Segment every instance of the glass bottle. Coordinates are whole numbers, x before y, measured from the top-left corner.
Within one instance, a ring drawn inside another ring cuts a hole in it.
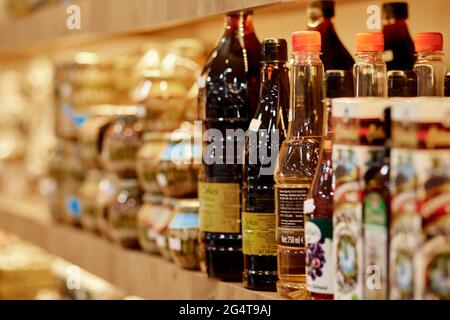
[[[255,112],[258,97],[259,79],[260,44],[255,34],[252,24],[252,11],[230,13],[226,15],[224,32],[217,46],[209,57],[199,81],[199,117],[202,121],[204,135],[207,139],[203,162],[199,177],[199,209],[201,240],[204,244],[205,260],[208,276],[227,281],[241,281],[243,268],[241,225],[240,221],[242,169],[243,157],[244,134],[235,135],[236,130],[246,130]]]
[[[273,176],[275,164],[280,144],[284,141],[287,132],[289,105],[289,78],[287,65],[287,42],[283,39],[265,39],[262,44],[261,59],[261,85],[259,102],[256,113],[250,125],[249,131],[250,135],[246,141],[245,150],[245,160],[243,168],[242,207],[242,226],[244,265],[243,281],[246,288],[257,290],[276,291],[277,271],[277,264],[275,235],[274,180]]]
[[[446,68],[443,58],[444,55],[443,50],[443,35],[440,33],[434,32],[418,33],[415,40],[417,60],[414,66],[414,70],[417,74],[418,92],[418,96],[444,96],[444,87]]]
[[[372,155],[371,163],[368,170],[364,176],[365,186],[362,199],[363,205],[364,233],[364,260],[365,270],[370,270],[370,266],[376,266],[380,272],[380,288],[371,289],[368,285],[364,286],[364,299],[371,300],[383,300],[387,299],[388,269],[388,240],[389,226],[390,204],[390,185],[389,181],[390,165],[390,108],[385,109],[385,117],[384,122],[386,139],[384,152],[374,151]],[[365,273],[366,283],[370,281],[372,273]]]
[[[275,172],[275,210],[277,218],[276,233],[278,245],[277,251],[278,261],[278,275],[277,290],[281,296],[293,299],[307,298],[305,263],[304,222],[303,204],[306,199],[317,168],[322,135],[324,86],[324,68],[320,59],[321,39],[320,33],[315,31],[302,31],[293,33],[293,53],[291,73],[291,89],[288,134],[280,149]]]
[[[322,52],[321,59],[324,65],[325,70],[351,70],[355,62],[352,56],[344,46],[340,40],[337,34],[332,20],[335,15],[335,5],[334,1],[326,0],[316,0],[311,1],[307,9],[308,23],[308,30],[313,31],[317,31],[321,33],[322,41]]]
[[[353,69],[355,88],[355,97],[387,97],[387,67],[383,60],[382,56],[384,48],[384,38],[382,32],[369,32],[367,33],[360,33],[356,35],[356,61]]]
[[[388,72],[388,97],[417,97],[417,79],[415,71],[392,70]]]
[[[354,92],[353,85],[353,78],[352,71],[348,70],[328,70],[325,74],[326,97],[330,99],[334,98],[345,97],[353,97]]]
[[[391,2],[383,4],[383,32],[385,40],[385,56],[388,58],[387,65],[388,70],[412,70],[414,65],[415,60],[414,43],[409,32],[407,23],[408,15],[408,3],[404,2]]]
[[[450,71],[448,71],[446,75],[445,82],[445,95],[446,97],[450,97]]]
[[[308,200],[304,203],[305,222],[306,260],[306,267],[308,290],[312,299],[317,300],[333,300],[333,280],[334,272],[333,268],[332,233],[333,223],[332,219],[333,211],[333,194],[334,196],[333,183],[332,150],[332,140],[333,136],[331,124],[331,105],[327,101],[324,123],[324,135],[319,162],[318,169],[313,181]]]

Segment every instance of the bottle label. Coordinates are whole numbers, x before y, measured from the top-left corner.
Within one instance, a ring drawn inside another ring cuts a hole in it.
[[[307,281],[308,289],[310,292],[322,294],[333,294],[333,279],[334,273],[332,259],[333,255],[332,240],[332,218],[316,218],[314,219],[308,219],[305,225],[306,253],[306,261]]]
[[[215,233],[241,233],[240,208],[240,193],[241,189],[239,184],[235,183],[206,183],[200,182],[198,190],[200,206],[199,208],[200,224],[200,228],[202,231]]]
[[[307,198],[309,188],[276,188],[276,205],[278,214],[277,217],[278,221],[277,222],[279,228],[277,236],[279,244],[289,246],[300,246],[304,245],[304,202]]]
[[[197,213],[178,213],[175,217],[170,224],[170,228],[173,229],[195,228],[199,228],[199,218]]]
[[[247,255],[264,255],[268,256],[272,255],[276,255],[276,251],[277,245],[275,237],[275,227],[276,217],[274,213],[256,213],[242,212],[242,223],[243,253]]]
[[[258,132],[258,131],[260,127],[262,122],[260,121],[262,120],[256,119],[252,119],[251,124],[250,122],[249,130],[254,132]]]
[[[371,300],[383,300],[387,298],[388,249],[387,206],[382,196],[377,192],[369,192],[364,199],[364,217],[365,221],[364,236],[365,282],[365,289],[364,298]]]

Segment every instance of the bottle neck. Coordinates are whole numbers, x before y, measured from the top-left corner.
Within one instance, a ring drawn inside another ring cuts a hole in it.
[[[383,52],[379,51],[358,51],[360,52],[356,52],[356,62],[361,61],[383,61]]]
[[[434,61],[443,59],[444,53],[441,51],[428,51],[424,52],[419,52],[416,54],[419,61],[420,60],[432,60]]]
[[[239,36],[243,36],[248,35],[254,33],[253,22],[253,14],[250,12],[239,12],[235,13],[226,14],[224,24],[224,36],[228,36],[232,35]]]

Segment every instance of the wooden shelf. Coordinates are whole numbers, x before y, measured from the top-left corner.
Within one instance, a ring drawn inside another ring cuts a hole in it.
[[[109,242],[101,237],[71,226],[54,223],[48,213],[42,201],[22,201],[0,196],[0,228],[15,234],[25,240],[33,243],[43,248],[54,255],[61,257],[106,280],[124,291],[128,294],[135,295],[148,299],[199,299],[256,300],[278,299],[277,293],[256,292],[247,290],[239,283],[227,283],[209,279],[206,275],[199,272],[183,270],[160,257],[150,255],[140,251],[128,250]]]
[[[65,12],[69,4],[59,4],[47,7],[22,18],[6,21],[0,28],[0,53],[15,52],[36,47],[58,46],[58,42],[64,37],[64,47],[71,41],[78,44],[104,37],[118,35],[152,31],[196,21],[205,18],[221,14],[228,11],[238,10],[296,1],[294,0],[192,0],[187,1],[173,0],[89,0],[80,0],[74,2],[81,7],[81,30],[69,30],[66,26],[66,21],[69,15]]]

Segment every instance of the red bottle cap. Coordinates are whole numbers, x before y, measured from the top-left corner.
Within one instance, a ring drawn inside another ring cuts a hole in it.
[[[384,51],[384,37],[383,33],[379,32],[369,32],[365,33],[360,33],[356,34],[355,42],[356,46],[356,51],[359,52],[380,52]]]
[[[415,42],[416,52],[425,52],[442,51],[443,49],[443,37],[442,33],[436,32],[425,32],[423,33],[418,33],[416,36]]]
[[[292,34],[292,44],[294,52],[321,52],[321,36],[320,32],[314,31],[297,31]]]

